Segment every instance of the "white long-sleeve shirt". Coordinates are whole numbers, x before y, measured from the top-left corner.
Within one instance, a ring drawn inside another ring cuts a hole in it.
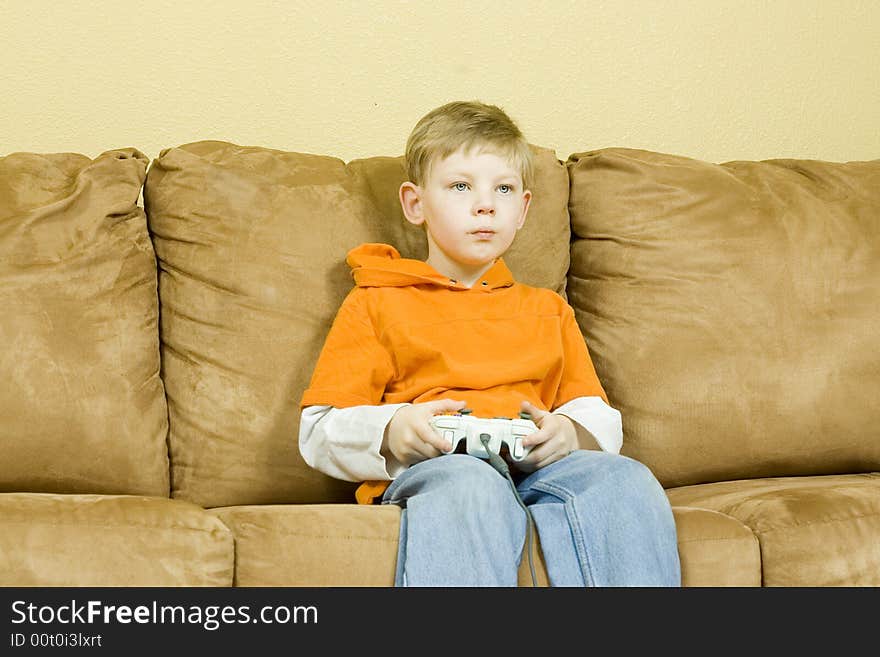
[[[334,478],[348,481],[393,480],[406,468],[400,464],[386,461],[380,452],[385,430],[393,415],[403,404],[387,404],[338,408],[330,406],[308,406],[302,410],[299,435],[299,449],[307,464]],[[603,451],[619,454],[623,439],[621,414],[598,397],[577,397],[552,411],[564,415],[591,433]]]

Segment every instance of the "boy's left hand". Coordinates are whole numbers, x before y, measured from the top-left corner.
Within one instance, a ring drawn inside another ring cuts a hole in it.
[[[539,409],[529,402],[524,400],[521,404],[521,410],[529,413],[534,423],[538,427],[538,431],[524,438],[523,445],[532,449],[522,462],[512,462],[516,468],[523,472],[532,472],[567,456],[573,451],[579,448],[576,429],[572,421],[564,415],[555,414]]]

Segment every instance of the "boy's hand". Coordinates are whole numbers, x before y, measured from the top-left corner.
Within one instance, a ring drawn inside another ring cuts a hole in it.
[[[565,416],[544,411],[524,400],[521,405],[521,409],[529,413],[539,430],[523,439],[523,446],[532,448],[530,452],[523,461],[512,463],[516,468],[523,472],[532,472],[563,458],[579,447],[576,428],[571,420]]]
[[[428,422],[433,416],[444,413],[454,413],[466,407],[466,402],[449,399],[443,399],[430,402],[412,404],[398,409],[387,426],[383,443],[382,452],[388,451],[398,462],[407,467],[419,462],[438,456],[452,447],[449,441],[441,437]]]

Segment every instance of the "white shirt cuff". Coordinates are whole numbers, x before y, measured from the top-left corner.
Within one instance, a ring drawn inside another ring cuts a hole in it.
[[[597,396],[578,397],[556,408],[553,412],[565,415],[592,434],[603,451],[619,454],[623,442],[622,419],[620,412],[606,404],[602,398]]]
[[[387,404],[337,408],[330,406],[311,406],[304,408],[301,415],[299,437],[299,450],[307,464],[332,477],[346,481],[391,480],[400,474],[405,468],[394,460],[386,460],[380,452],[386,427],[397,409],[408,404]]]

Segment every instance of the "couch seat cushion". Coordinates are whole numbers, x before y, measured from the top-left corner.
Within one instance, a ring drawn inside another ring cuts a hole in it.
[[[0,586],[231,586],[234,561],[232,535],[222,523],[202,509],[189,503],[159,497],[8,493],[0,495]]]
[[[211,509],[234,532],[236,544],[236,586],[368,586],[389,587],[394,585],[398,544],[400,509],[392,505],[372,506],[345,504],[324,504],[320,505],[271,505],[230,507]],[[545,586],[548,579],[537,539],[533,547],[533,558],[538,586]],[[523,586],[531,586],[531,577],[527,560],[523,559],[519,571],[519,583]]]
[[[667,491],[673,505],[710,509],[736,518],[753,531],[760,544],[763,586],[880,586],[880,473],[772,478],[732,481],[680,487]]]
[[[400,510],[396,505],[369,506],[352,504],[323,504],[319,505],[259,505],[216,508],[209,510],[226,524],[235,536],[235,586],[393,586],[397,553]]]
[[[400,509],[395,506],[367,506],[347,504],[324,504],[320,505],[260,505],[209,509],[230,528],[235,536],[235,586],[393,586],[397,555]],[[677,525],[684,586],[760,586],[760,559],[755,538],[751,531],[737,520],[719,512],[696,508],[672,508]],[[538,586],[547,586],[548,579],[537,535],[532,552]],[[529,587],[532,583],[527,559],[523,557],[519,570],[519,586]]]
[[[726,514],[703,508],[679,506],[672,506],[676,526],[682,579],[682,585],[688,587],[718,587],[722,586],[751,587],[761,586],[761,558],[758,540],[752,531],[740,521]]]

